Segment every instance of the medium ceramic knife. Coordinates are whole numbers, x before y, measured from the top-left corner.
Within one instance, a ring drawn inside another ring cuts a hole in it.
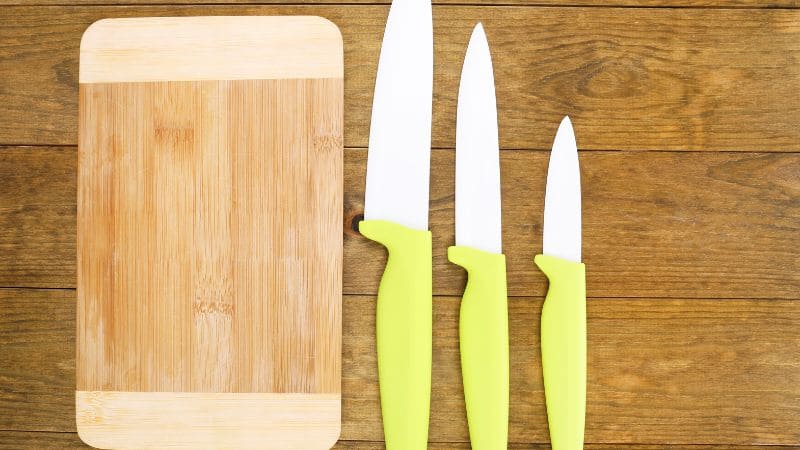
[[[501,199],[498,130],[493,72],[490,50],[482,25],[478,24],[474,29],[467,50],[462,70],[458,99],[456,132],[455,245],[447,250],[450,261],[465,268],[469,274],[461,305],[459,331],[462,374],[471,444],[474,450],[494,450],[507,448],[509,389],[509,352],[506,271],[506,263],[501,247]]]
[[[581,260],[581,197],[579,163],[576,142],[570,120],[565,116],[558,129],[550,156],[546,186],[543,233],[543,254],[535,256],[535,262],[550,281],[541,316],[541,350],[544,382],[550,437],[553,450],[579,450],[583,448],[586,392],[586,314],[585,267]]]
[[[429,177],[432,101],[433,63],[432,13],[430,0],[394,0],[390,8],[377,69],[369,141],[364,212],[364,220],[358,225],[361,234],[387,247],[388,257],[378,291],[376,321],[376,332],[381,406],[386,447],[390,450],[424,450],[427,446],[431,377],[432,325],[432,259],[431,234],[428,230]]]

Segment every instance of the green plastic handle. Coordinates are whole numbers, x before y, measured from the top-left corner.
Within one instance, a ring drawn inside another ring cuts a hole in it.
[[[368,220],[359,222],[359,231],[368,238],[384,245],[388,251],[388,259],[378,290],[376,326],[379,384],[385,441],[387,450],[425,450],[427,446],[430,401],[432,353],[432,239],[430,231],[417,230],[387,221]]]
[[[468,273],[468,280],[462,300],[460,314],[460,346],[462,373],[471,445],[473,450],[494,450],[507,449],[509,396],[509,350],[506,269],[505,256],[463,246],[453,246],[448,249],[448,257],[450,261],[463,267]]]
[[[549,289],[541,312],[541,348],[544,383],[551,444],[553,450],[578,450],[583,449],[585,416],[586,390],[586,317],[585,264],[545,255],[536,255],[535,262],[549,280]]]

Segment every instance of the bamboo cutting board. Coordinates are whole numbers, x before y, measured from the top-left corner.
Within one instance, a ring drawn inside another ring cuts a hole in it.
[[[333,23],[317,17],[197,17],[102,20],[92,25],[82,37],[80,57],[80,122],[78,192],[78,316],[76,417],[79,435],[87,444],[102,448],[232,448],[315,449],[332,447],[340,431],[342,220],[342,132],[343,60],[341,36]]]

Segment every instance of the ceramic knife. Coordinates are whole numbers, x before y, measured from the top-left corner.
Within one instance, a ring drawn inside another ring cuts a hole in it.
[[[547,412],[552,450],[579,450],[583,448],[586,392],[586,314],[585,267],[581,260],[581,195],[579,165],[576,141],[569,118],[565,117],[559,126],[550,156],[546,185],[543,233],[543,254],[535,256],[535,262],[550,281],[541,316],[541,352]]]
[[[447,250],[450,261],[463,267],[468,273],[468,279],[461,303],[459,331],[462,373],[471,445],[474,450],[494,450],[507,448],[509,389],[509,352],[506,271],[506,262],[501,247],[501,198],[498,132],[493,70],[489,46],[482,24],[478,24],[474,29],[467,49],[462,71],[458,97],[456,133],[455,244]]]
[[[387,247],[388,257],[379,287],[376,310],[376,335],[380,397],[386,447],[390,450],[424,450],[427,446],[431,377],[432,317],[432,261],[431,234],[428,230],[429,179],[433,68],[432,12],[430,0],[394,0],[390,8],[380,54],[374,91],[367,164],[364,219],[359,225],[361,234]]]

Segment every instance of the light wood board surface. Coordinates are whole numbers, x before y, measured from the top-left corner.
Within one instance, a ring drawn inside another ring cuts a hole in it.
[[[81,48],[80,121],[77,205],[77,429],[84,441],[100,448],[329,448],[338,438],[340,423],[341,359],[342,211],[342,50],[339,32],[322,18],[248,18],[110,19],[93,24],[84,36]],[[249,60],[262,61],[239,70]]]
[[[341,35],[334,24],[320,17],[302,16],[275,17],[253,16],[230,17],[226,16],[193,17],[188,27],[186,18],[157,17],[144,20],[135,18],[106,19],[95,22],[84,33],[81,40],[80,83],[97,83],[165,81],[294,79],[342,78],[343,72]],[[202,43],[198,43],[198,36],[216,36]]]
[[[589,190],[585,190],[589,268],[589,324],[591,359],[586,450],[786,450],[800,448],[798,333],[800,329],[799,221],[800,189],[800,109],[795,99],[800,83],[800,16],[796,0],[663,0],[479,1],[434,6],[436,69],[433,134],[431,227],[434,233],[435,355],[430,449],[469,449],[457,349],[457,310],[465,274],[445,260],[445,248],[452,243],[452,168],[457,83],[470,28],[480,19],[486,26],[495,61],[503,163],[504,229],[512,295],[512,309],[512,449],[549,449],[537,357],[536,314],[547,282],[530,261],[540,237],[546,151],[562,113],[573,115]],[[75,319],[78,63],[80,36],[91,22],[105,17],[286,14],[323,15],[341,27],[345,46],[345,109],[344,210],[343,396],[341,449],[382,449],[374,349],[373,301],[385,253],[355,232],[363,205],[363,176],[375,67],[388,4],[384,0],[301,4],[177,5],[143,6],[144,0],[65,2],[58,0],[3,0],[16,5],[0,8],[0,285],[0,307],[0,430],[0,449],[85,448],[75,435]]]
[[[152,392],[78,391],[76,412],[79,437],[96,448],[131,449],[154,448],[217,449],[221,448],[254,449],[272,448],[290,450],[327,449],[334,445],[340,433],[340,412],[341,398],[339,394],[315,394]]]

